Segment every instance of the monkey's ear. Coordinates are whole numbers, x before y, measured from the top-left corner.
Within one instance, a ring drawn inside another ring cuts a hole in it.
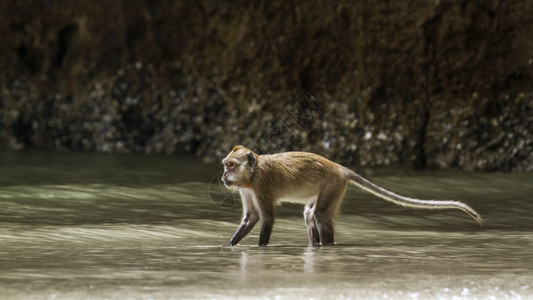
[[[255,162],[255,158],[253,154],[251,153],[253,152],[248,152],[247,154],[248,164],[251,166],[253,166]]]

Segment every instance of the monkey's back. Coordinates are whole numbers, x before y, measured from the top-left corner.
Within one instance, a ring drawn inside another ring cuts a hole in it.
[[[263,188],[275,187],[276,194],[275,197],[289,198],[299,198],[295,201],[288,202],[303,202],[304,198],[315,195],[326,184],[336,179],[347,181],[340,171],[339,165],[317,154],[306,152],[284,152],[282,153],[264,155],[260,155],[258,159],[257,172],[266,183]]]

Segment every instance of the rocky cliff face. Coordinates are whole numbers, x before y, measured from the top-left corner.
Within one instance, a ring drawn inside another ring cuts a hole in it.
[[[298,149],[320,153],[344,164],[369,166],[386,165],[487,170],[533,170],[533,4],[529,1],[438,1],[419,3],[408,1],[332,1],[272,2],[268,1],[98,1],[3,1],[0,5],[0,149],[17,149],[35,147],[127,153],[132,152],[179,154],[190,153],[212,159],[221,158],[235,144],[243,144],[262,152]]]

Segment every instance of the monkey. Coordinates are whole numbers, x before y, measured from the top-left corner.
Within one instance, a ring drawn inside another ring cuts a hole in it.
[[[349,182],[383,199],[405,207],[428,209],[459,209],[471,216],[475,221],[482,225],[482,217],[468,205],[458,201],[450,200],[422,200],[401,196],[376,185],[349,169],[326,158],[316,154],[307,152],[287,152],[258,155],[253,151],[241,145],[236,145],[222,161],[224,168],[222,180],[226,188],[238,191],[241,197],[243,214],[241,222],[227,246],[235,246],[248,234],[257,223],[261,221],[259,240],[259,246],[265,246],[269,244],[275,218],[274,211],[275,204],[282,202],[300,203],[305,205],[303,214],[308,236],[309,246],[322,246],[335,245],[334,238],[334,221],[337,216]]]

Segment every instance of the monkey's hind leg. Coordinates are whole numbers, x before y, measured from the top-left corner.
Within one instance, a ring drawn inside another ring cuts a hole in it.
[[[345,194],[347,185],[346,181],[340,181],[330,184],[321,191],[316,202],[314,212],[314,217],[316,221],[320,242],[322,246],[329,245],[335,245],[334,240],[334,221],[339,211],[340,205]]]
[[[320,244],[320,238],[316,220],[314,214],[314,204],[312,203],[306,205],[304,211],[304,218],[307,228],[308,238],[309,242],[309,246],[319,246]]]

